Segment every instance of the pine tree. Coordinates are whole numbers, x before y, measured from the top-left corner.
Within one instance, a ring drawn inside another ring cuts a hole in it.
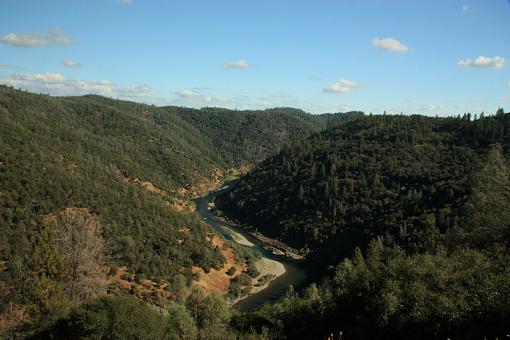
[[[500,144],[495,144],[490,146],[488,157],[484,166],[475,176],[473,182],[473,192],[469,200],[466,205],[466,217],[463,222],[468,232],[470,240],[478,247],[486,247],[495,242],[509,242],[510,230],[510,174],[504,158],[502,149]]]

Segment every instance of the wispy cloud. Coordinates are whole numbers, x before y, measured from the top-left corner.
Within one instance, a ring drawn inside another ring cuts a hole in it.
[[[195,107],[200,106],[219,106],[232,103],[234,101],[221,96],[211,95],[207,95],[200,92],[195,89],[187,89],[180,91],[174,92],[177,97],[174,101],[178,102],[180,104],[190,105]]]
[[[234,102],[230,99],[226,98],[222,96],[213,96],[208,95],[207,97],[206,95],[203,99],[206,104],[223,105]]]
[[[243,59],[239,59],[239,60],[232,62],[227,62],[221,65],[222,68],[225,69],[246,69],[251,67],[253,66],[249,64]]]
[[[441,110],[443,108],[439,105],[433,104],[429,104],[425,106],[421,108],[420,107],[420,111],[429,112],[436,112]]]
[[[21,47],[32,47],[37,46],[52,45],[56,46],[61,45],[68,45],[72,43],[71,39],[64,36],[60,28],[56,27],[48,32],[38,33],[19,34],[13,33],[9,33],[5,35],[0,38],[0,42],[10,45]]]
[[[132,3],[134,1],[132,0],[117,0],[119,3],[127,5],[128,4]]]
[[[17,68],[17,67],[12,65],[6,64],[0,64],[0,69],[13,68]]]
[[[193,87],[190,89],[199,91],[204,90],[211,90],[214,88],[207,86],[195,86],[197,87]]]
[[[174,105],[199,108],[204,107],[220,107],[244,110],[258,110],[267,108],[289,106],[303,108],[316,113],[325,112],[327,108],[284,93],[272,93],[265,98],[249,95],[240,94],[234,97],[224,96],[222,94],[210,93],[213,89],[206,87],[193,87],[174,92],[159,92],[153,89],[147,84],[123,85],[114,83],[108,80],[88,80],[72,78],[58,72],[40,72],[38,73],[15,73],[8,76],[0,76],[0,83],[38,93],[45,93],[58,96],[70,96],[90,94],[95,94],[107,97],[128,100],[145,103],[150,103],[163,106]]]
[[[510,87],[510,79],[507,83],[507,87]]]
[[[186,99],[191,99],[198,98],[202,95],[197,91],[189,89],[188,89],[182,91],[176,92],[176,95],[181,98]]]
[[[505,63],[505,59],[501,57],[497,56],[492,58],[490,57],[480,56],[473,59],[461,59],[458,63],[458,65],[469,68],[485,68],[498,69],[503,67]]]
[[[334,93],[347,93],[354,89],[358,88],[361,86],[359,84],[351,80],[341,79],[339,79],[334,83],[323,89],[323,92]]]
[[[60,63],[64,66],[70,68],[79,68],[83,66],[81,64],[71,60],[64,60]]]
[[[372,40],[372,45],[378,48],[394,52],[406,52],[410,50],[408,46],[404,45],[403,43],[396,39],[392,38],[376,38]]]
[[[19,66],[8,64],[0,64],[0,69],[6,69],[17,70],[21,70],[24,68]]]
[[[348,112],[353,111],[351,106],[349,105],[342,105],[340,108],[340,112]]]
[[[461,10],[465,12],[470,10],[470,6],[466,4],[464,4],[463,6],[462,4]]]
[[[113,97],[127,99],[144,99],[145,96],[152,91],[151,86],[144,84],[129,86],[119,86],[108,80],[85,80],[69,78],[58,72],[42,72],[40,73],[12,74],[10,76],[0,77],[0,83],[20,88],[27,89],[31,91],[48,93],[54,95],[75,95],[96,94],[109,97]]]

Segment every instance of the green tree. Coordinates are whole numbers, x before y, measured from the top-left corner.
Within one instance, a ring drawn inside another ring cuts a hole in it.
[[[200,326],[202,335],[201,338],[206,339],[215,339],[220,340],[229,338],[228,324],[232,315],[229,307],[221,296],[215,293],[212,293],[206,297],[200,307],[198,315],[198,322]]]
[[[33,338],[51,338],[66,339],[71,338],[104,339],[145,339],[149,340],[158,339],[162,339],[165,333],[165,325],[168,324],[168,318],[155,308],[144,303],[132,297],[101,297],[96,301],[82,305],[74,309],[67,318],[59,321],[37,335]]]
[[[198,331],[195,320],[189,313],[185,306],[181,304],[170,304],[166,310],[168,314],[168,321],[166,329],[166,333],[165,337],[174,340],[192,340],[196,339],[198,335]]]
[[[487,247],[498,242],[509,244],[510,228],[510,174],[503,155],[501,145],[495,144],[490,147],[486,163],[480,171],[474,176],[472,194],[466,205],[466,213],[463,226],[467,233],[465,236],[467,242],[482,248]]]

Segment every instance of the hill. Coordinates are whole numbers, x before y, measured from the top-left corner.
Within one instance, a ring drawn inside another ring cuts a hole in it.
[[[278,108],[261,111],[235,111],[217,108],[208,108],[200,110],[177,108],[167,108],[168,111],[177,113],[181,119],[187,122],[198,130],[210,143],[223,161],[224,167],[236,167],[248,163],[257,163],[294,141],[319,130],[323,128],[331,118],[322,115],[314,116],[297,109],[287,108]]]
[[[60,338],[73,337],[124,338],[255,339],[330,338],[486,338],[508,335],[509,306],[510,174],[507,155],[510,149],[510,115],[500,110],[495,116],[436,118],[417,116],[367,116],[358,112],[314,116],[289,108],[254,111],[236,111],[214,108],[194,109],[152,106],[94,96],[58,98],[28,93],[0,86],[0,321],[0,333],[6,337]],[[221,296],[190,287],[192,280],[207,288],[218,276],[241,288],[256,254],[218,239],[194,213],[190,198],[217,187],[228,174],[239,173],[239,168],[252,168],[233,191],[219,198],[216,205],[248,227],[304,250],[307,266],[319,269],[324,279],[298,294],[291,288],[281,302],[243,314],[232,310]]]
[[[311,285],[300,295],[292,290],[276,305],[267,305],[238,319],[242,329],[272,329],[274,338],[334,338],[363,339],[498,338],[508,333],[510,291],[509,287],[510,249],[510,172],[507,159],[510,148],[510,114],[499,110],[495,116],[471,120],[470,116],[446,118],[414,116],[389,116],[365,117],[322,132],[289,147],[267,160],[241,180],[234,191],[219,198],[216,203],[229,216],[234,217],[247,227],[309,251],[307,259],[311,268],[322,268],[323,282]]]
[[[222,109],[205,109],[199,110],[171,107],[159,107],[111,99],[93,95],[78,97],[53,97],[19,91],[0,85],[0,257],[2,268],[0,281],[9,289],[2,292],[2,302],[23,301],[45,306],[41,313],[57,308],[48,304],[62,299],[50,295],[61,291],[57,286],[52,294],[43,288],[50,282],[59,282],[62,273],[57,269],[67,255],[55,248],[61,236],[52,235],[52,225],[67,221],[92,227],[100,225],[100,235],[104,238],[107,257],[102,270],[118,276],[135,276],[139,282],[172,283],[189,285],[193,277],[192,268],[196,266],[207,272],[212,268],[221,269],[225,261],[220,249],[213,246],[208,235],[210,231],[192,211],[190,199],[218,186],[233,166],[250,165],[276,151],[299,136],[306,135],[322,128],[326,121],[303,112],[286,109],[236,112]]]
[[[417,116],[381,116],[365,117],[324,131],[282,150],[278,155],[272,156],[242,179],[234,191],[219,198],[218,205],[229,215],[269,236],[310,252],[309,258],[321,263],[324,267],[352,254],[356,246],[367,244],[370,239],[378,238],[390,245],[397,244],[410,251],[421,251],[433,248],[439,236],[459,224],[466,201],[471,193],[471,178],[484,158],[491,143],[501,143],[507,152],[510,144],[510,115],[501,113],[494,117],[482,117],[474,121],[468,117],[436,118]]]

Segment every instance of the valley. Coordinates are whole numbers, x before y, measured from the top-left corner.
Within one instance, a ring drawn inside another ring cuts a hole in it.
[[[446,117],[367,115],[358,112],[314,115],[288,108],[242,112],[213,108],[194,109],[150,106],[95,96],[73,97],[49,97],[0,86],[0,183],[2,187],[0,213],[1,298],[0,323],[3,334],[29,338],[50,338],[88,334],[106,335],[104,329],[123,323],[122,331],[110,329],[106,332],[163,338],[165,332],[183,334],[181,338],[220,339],[252,338],[257,339],[313,339],[340,333],[349,338],[404,337],[419,333],[423,339],[456,335],[469,338],[505,332],[508,316],[510,179],[508,156],[510,145],[510,114],[500,109],[495,115]]]
[[[510,340],[510,64],[510,0],[416,1],[359,1],[355,0],[279,1],[0,0],[0,340],[455,340]]]
[[[209,202],[214,201],[217,195],[229,192],[236,185],[237,181],[230,181],[225,183],[225,187],[196,200],[197,212],[205,222],[213,228],[223,237],[231,240],[243,246],[253,249],[261,254],[262,258],[255,263],[258,267],[260,273],[258,279],[270,274],[270,279],[265,281],[261,286],[252,287],[248,294],[237,299],[234,305],[242,310],[247,310],[252,309],[264,303],[277,301],[285,294],[287,287],[292,286],[298,288],[303,288],[306,283],[309,282],[306,270],[300,266],[298,262],[292,260],[283,254],[279,255],[275,254],[270,250],[266,249],[266,244],[262,242],[252,234],[240,228],[234,224],[218,218],[211,210],[211,206]],[[260,270],[260,266],[265,270]],[[255,283],[258,278],[254,278]]]

